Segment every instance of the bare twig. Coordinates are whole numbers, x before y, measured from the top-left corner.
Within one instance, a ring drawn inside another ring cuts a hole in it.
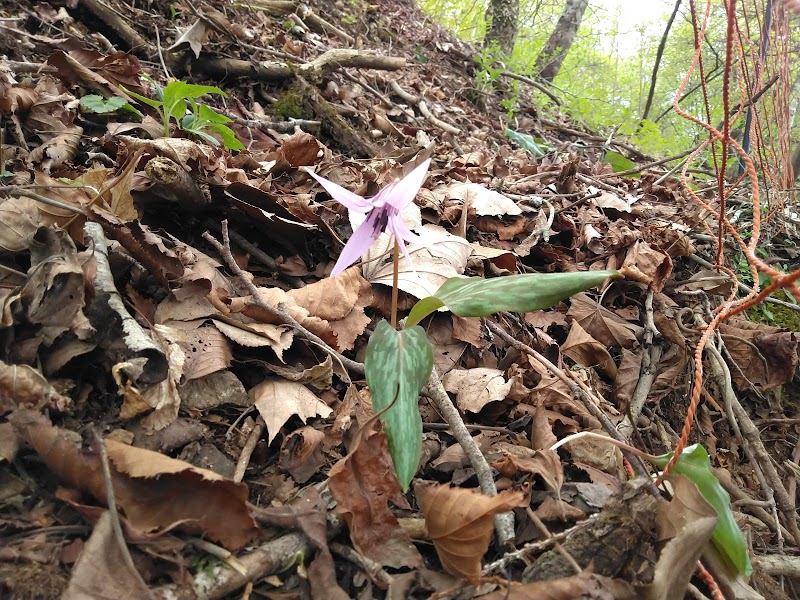
[[[92,426],[90,429],[93,437],[93,444],[97,451],[99,456],[103,478],[105,486],[106,502],[111,520],[111,524],[115,539],[124,562],[131,575],[139,580],[139,586],[140,590],[146,590],[148,586],[146,585],[134,563],[129,551],[122,529],[116,504],[116,500],[108,457],[104,441],[98,433],[96,429]]]
[[[484,322],[489,329],[515,348],[527,354],[536,360],[567,385],[573,395],[582,402],[587,409],[601,424],[604,430],[613,438],[620,442],[627,444],[627,440],[621,435],[608,417],[600,408],[600,399],[580,380],[575,381],[540,353],[514,338],[501,327],[488,319],[484,319]],[[623,451],[637,475],[649,478],[649,474],[639,458],[624,450]],[[651,484],[651,491],[655,496],[660,495],[656,487]]]
[[[435,368],[422,392],[426,396],[433,400],[438,410],[450,427],[455,438],[464,451],[478,479],[482,493],[491,496],[497,496],[497,491],[490,466],[466,427],[458,411],[447,394]],[[495,527],[500,545],[507,545],[514,537],[514,522],[513,513],[509,512],[496,515],[495,520]]]
[[[580,574],[583,570],[572,555],[557,541],[552,542],[556,549],[565,561],[572,567],[576,574]],[[528,506],[526,509],[526,513],[529,518],[539,530],[546,538],[552,538],[553,536],[546,526],[533,510]]]
[[[215,569],[211,574],[211,578],[195,578],[190,592],[195,600],[213,600],[222,598],[242,587],[249,581],[257,580],[272,574],[282,572],[300,561],[312,551],[307,537],[303,533],[295,532],[264,544],[248,554],[239,557],[239,561],[246,569],[246,575],[242,575],[233,569]],[[153,590],[154,594],[160,600],[185,596],[184,584],[167,584]]]
[[[265,422],[260,415],[256,421],[254,426],[243,447],[239,458],[236,465],[232,480],[239,484],[243,479],[251,457],[254,450],[265,428]]]
[[[345,357],[320,338],[305,328],[292,317],[281,305],[275,307],[262,300],[255,285],[250,280],[236,262],[231,253],[227,219],[222,224],[222,230],[223,243],[219,242],[206,231],[203,236],[221,255],[232,272],[236,275],[251,294],[251,302],[279,319],[285,324],[290,326],[296,331],[298,335],[314,343],[341,362],[345,367],[360,374],[364,374],[364,365]]]
[[[543,84],[529,77],[508,71],[503,71],[501,76],[520,81],[533,87],[551,99],[556,106],[561,106],[562,104],[561,100]]]
[[[622,435],[629,438],[636,427],[635,421],[641,412],[658,373],[658,368],[662,353],[662,346],[655,342],[660,335],[654,324],[653,305],[653,290],[649,287],[645,301],[644,334],[642,344],[642,354],[639,379],[631,396],[629,407],[629,414],[620,425],[619,430]]]
[[[461,133],[460,129],[439,119],[432,114],[428,108],[424,100],[407,92],[401,88],[397,81],[391,80],[390,84],[394,93],[407,102],[418,107],[420,111],[427,120],[436,126],[448,133],[455,135]]]
[[[368,558],[354,549],[339,543],[330,543],[329,547],[331,551],[339,555],[363,569],[364,571],[375,584],[378,588],[383,590],[388,589],[389,585],[393,582],[393,578],[379,563]]]

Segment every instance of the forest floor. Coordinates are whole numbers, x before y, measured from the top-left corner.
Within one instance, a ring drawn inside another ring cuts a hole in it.
[[[4,1],[1,27],[2,195],[0,214],[0,598],[360,598],[711,598],[713,585],[695,570],[700,557],[726,598],[797,598],[800,578],[795,502],[800,459],[797,409],[798,311],[779,302],[722,323],[706,354],[702,396],[689,441],[703,446],[730,500],[755,570],[748,583],[714,548],[717,514],[686,478],[671,478],[671,491],[656,496],[640,460],[597,437],[581,437],[552,451],[555,441],[586,430],[623,439],[656,456],[675,448],[689,404],[699,332],[732,288],[730,278],[713,270],[714,240],[701,225],[706,216],[673,175],[635,147],[572,122],[530,80],[476,70],[478,50],[451,37],[406,0],[299,3],[289,0],[253,0],[247,3],[92,0],[22,3]],[[391,261],[381,248],[334,279],[327,276],[352,229],[347,213],[302,167],[368,197],[427,157],[433,158],[429,173],[408,215],[417,230],[437,236],[435,244],[411,249],[417,273],[400,263],[402,313],[450,277],[619,269],[625,277],[540,311],[474,319],[438,312],[421,322],[434,346],[434,365],[448,398],[426,389],[419,401],[424,430],[422,460],[411,490],[404,494],[394,476],[385,436],[374,422],[362,366],[368,336],[390,311]],[[228,96],[205,95],[247,150],[229,152],[205,129],[194,133],[181,99],[166,138],[162,119],[134,94],[155,97],[142,72],[164,88],[170,80],[220,87]],[[441,414],[441,403],[452,401],[491,469],[499,497],[477,494],[476,465]],[[796,263],[795,236],[775,234],[767,254],[785,265]],[[514,510],[513,537],[487,546],[495,513]],[[145,116],[143,121],[114,98],[128,98]]]

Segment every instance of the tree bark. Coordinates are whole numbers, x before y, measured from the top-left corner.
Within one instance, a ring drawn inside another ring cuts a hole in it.
[[[567,0],[562,14],[558,21],[554,30],[536,60],[536,68],[541,78],[551,83],[558,73],[565,57],[574,40],[588,4],[588,0]]]
[[[486,15],[488,23],[487,30],[484,41],[484,46],[488,47],[496,44],[505,55],[510,55],[513,51],[518,31],[519,0],[490,0]]]
[[[657,79],[658,72],[670,30],[678,13],[682,0],[677,0],[671,15],[666,26],[658,47],[652,73],[651,80],[645,107],[639,125],[640,128],[648,117],[652,106]]]

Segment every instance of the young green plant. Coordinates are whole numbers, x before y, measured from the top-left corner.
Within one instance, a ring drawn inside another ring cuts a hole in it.
[[[211,94],[226,96],[225,92],[218,87],[192,84],[181,81],[173,81],[163,88],[147,75],[141,75],[153,85],[156,99],[152,99],[127,89],[123,90],[137,100],[155,109],[159,115],[164,128],[164,137],[169,137],[171,122],[175,121],[178,128],[203,139],[214,145],[219,145],[219,141],[208,132],[218,134],[227,150],[241,150],[245,147],[236,137],[234,133],[227,125],[232,119],[215,111],[204,104],[198,104],[197,100],[203,96]]]
[[[335,276],[354,263],[386,229],[394,236],[394,268],[391,324],[383,320],[377,324],[369,340],[364,361],[366,379],[373,398],[373,408],[376,413],[385,410],[381,416],[398,480],[406,491],[418,468],[422,444],[422,421],[418,405],[419,394],[433,370],[433,349],[424,331],[418,324],[420,320],[441,308],[446,308],[458,316],[485,316],[501,311],[526,312],[548,308],[578,292],[600,285],[608,278],[621,277],[617,271],[596,271],[552,274],[522,274],[491,279],[450,277],[432,296],[421,299],[412,309],[404,328],[397,330],[397,301],[399,258],[401,253],[414,268],[405,242],[419,243],[423,241],[403,223],[400,214],[414,199],[424,180],[430,163],[428,158],[404,178],[381,189],[377,195],[368,199],[357,195],[328,180],[308,171],[332,197],[352,211],[367,215],[345,246],[330,275]]]
[[[695,484],[702,497],[717,512],[718,521],[711,537],[711,542],[726,562],[746,577],[750,576],[753,570],[744,536],[734,518],[730,503],[730,496],[713,473],[708,453],[701,445],[695,444],[684,448],[673,468],[671,473],[685,476]],[[663,455],[652,455],[617,440],[591,432],[580,432],[560,440],[549,449],[554,450],[563,445],[582,437],[590,437],[597,440],[615,445],[649,462],[660,469],[666,467],[673,455],[672,451]]]

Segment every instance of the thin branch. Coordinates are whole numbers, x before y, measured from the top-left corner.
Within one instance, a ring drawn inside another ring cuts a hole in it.
[[[250,293],[252,298],[251,302],[279,319],[285,324],[291,326],[299,336],[311,341],[336,358],[349,369],[360,374],[364,374],[364,365],[345,357],[316,335],[306,329],[298,322],[281,306],[275,307],[262,300],[255,285],[250,280],[236,262],[231,253],[227,219],[222,224],[222,230],[223,243],[219,242],[206,231],[203,236],[220,254],[229,268],[241,281]]]

